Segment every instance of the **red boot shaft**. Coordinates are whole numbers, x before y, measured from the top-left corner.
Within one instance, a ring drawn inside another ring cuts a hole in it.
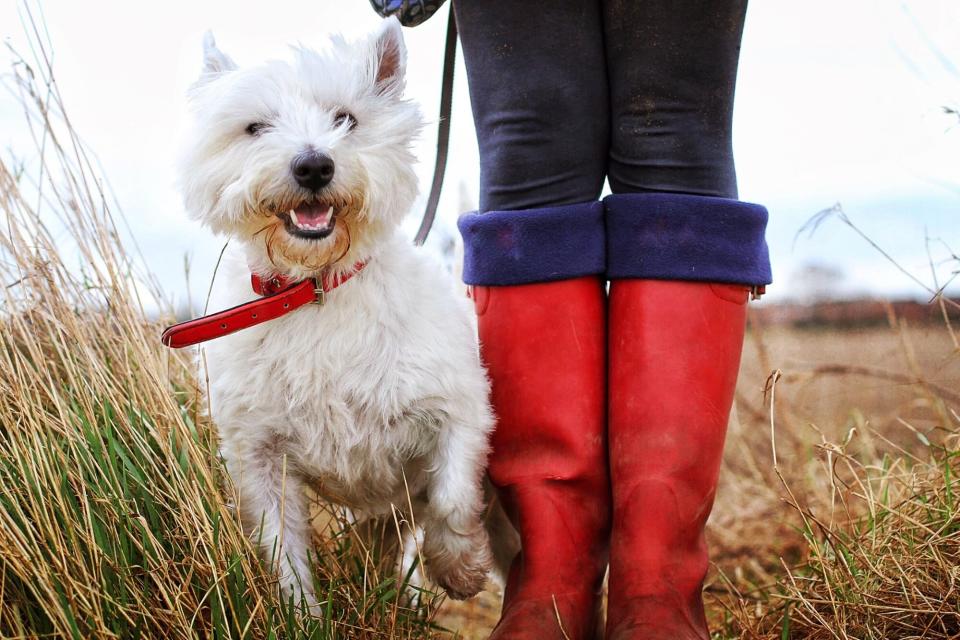
[[[474,288],[482,356],[492,381],[492,402],[497,418],[488,473],[510,518],[521,535],[522,551],[513,562],[501,619],[491,638],[499,640],[579,640],[592,637],[596,623],[597,600],[606,564],[606,548],[609,529],[609,486],[606,465],[605,419],[606,375],[605,295],[603,282],[595,276],[564,281],[514,286]]]
[[[607,640],[709,639],[701,595],[702,584],[709,565],[703,529],[712,507],[741,354],[748,292],[746,286],[649,280],[616,280],[611,283],[609,310],[609,448],[613,500]]]

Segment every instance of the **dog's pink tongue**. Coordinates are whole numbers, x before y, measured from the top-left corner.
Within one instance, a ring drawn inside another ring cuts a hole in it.
[[[295,217],[295,223],[298,227],[313,228],[324,228],[329,227],[332,222],[334,210],[332,206],[318,203],[312,203],[314,204],[302,205],[294,209]]]

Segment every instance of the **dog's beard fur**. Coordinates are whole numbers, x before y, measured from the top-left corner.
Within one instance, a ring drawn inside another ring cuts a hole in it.
[[[300,198],[275,201],[262,205],[244,215],[249,223],[244,224],[241,234],[249,238],[250,243],[260,248],[270,264],[280,273],[298,270],[315,273],[352,267],[353,263],[346,260],[356,254],[353,239],[362,240],[374,235],[365,207],[365,200],[361,194],[322,194],[316,198],[325,205],[333,206],[335,211],[335,223],[331,235],[325,238],[303,238],[288,233],[285,219],[289,211],[304,202]]]
[[[289,270],[291,264],[306,271],[317,272],[329,269],[338,263],[350,252],[350,230],[345,220],[342,226],[339,222],[331,237],[320,241],[305,239],[283,239],[277,237],[285,233],[283,222],[274,222],[254,234],[254,238],[262,233],[265,252],[270,263],[280,271]],[[302,244],[321,244],[321,251],[316,251],[311,247],[303,247]]]

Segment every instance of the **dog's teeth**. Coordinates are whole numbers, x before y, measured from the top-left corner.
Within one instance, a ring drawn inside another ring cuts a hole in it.
[[[294,209],[290,209],[289,212],[290,217],[292,222],[296,225],[300,224],[299,223],[297,216]]]
[[[328,217],[332,217],[334,208],[333,205],[330,205],[326,213],[326,214]]]

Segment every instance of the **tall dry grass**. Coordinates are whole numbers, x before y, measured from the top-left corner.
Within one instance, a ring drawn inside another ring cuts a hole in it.
[[[316,582],[323,601],[322,616],[299,617],[295,603],[279,601],[274,579],[263,570],[231,507],[231,490],[189,358],[160,346],[158,323],[147,321],[145,306],[167,308],[118,224],[121,220],[94,160],[70,124],[51,69],[49,43],[27,10],[33,58],[16,60],[3,82],[21,104],[34,147],[24,162],[0,161],[0,205],[6,222],[0,240],[0,282],[4,305],[0,313],[0,637],[145,638],[280,638],[424,638],[433,634],[429,593],[416,608],[403,605],[390,553],[381,550],[376,537],[344,525],[336,510],[318,515],[327,528],[317,541]]]
[[[960,468],[960,349],[950,323],[937,327],[912,327],[892,316],[889,329],[837,332],[767,330],[755,324],[750,334],[739,396],[740,419],[731,432],[719,501],[711,527],[717,570],[708,591],[720,638],[892,639],[897,638],[960,638],[960,484],[956,481]],[[762,372],[772,371],[763,397],[759,392]]]

